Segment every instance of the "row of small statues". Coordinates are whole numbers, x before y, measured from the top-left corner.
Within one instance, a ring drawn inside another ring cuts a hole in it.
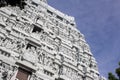
[[[3,47],[4,47],[13,51],[17,52],[19,55],[20,58],[21,56],[21,59],[24,59],[32,63],[36,63],[39,62],[41,64],[48,66],[52,66],[52,59],[46,55],[50,53],[47,53],[40,48],[37,48],[33,46],[31,46],[27,48],[26,47],[24,42],[16,40],[11,40],[6,38],[4,39],[5,38],[0,38],[0,46]]]
[[[33,56],[34,57],[33,60],[34,58],[33,62],[39,62],[37,61],[42,62],[40,58],[42,57],[40,57],[41,55],[42,54],[37,51],[40,51],[38,47],[38,49],[33,48],[35,47],[30,47],[27,49],[26,50],[26,45],[25,41],[23,41],[15,39],[14,40],[6,38],[0,38],[0,46],[5,47],[8,49],[9,49],[16,52],[20,53],[20,57],[21,55],[22,57],[24,53],[24,58],[25,56],[29,58],[27,59],[32,58],[27,56]],[[60,47],[59,51],[64,53],[65,55],[67,52],[67,56],[68,55],[75,59],[76,61],[77,57],[75,54],[71,53],[72,52],[66,49],[67,48]],[[28,54],[32,53],[31,54],[31,55]],[[39,53],[40,55],[38,55]],[[21,54],[22,52],[22,55]]]
[[[31,26],[30,25],[29,26],[24,26],[24,24],[21,26],[21,24],[17,23],[16,27],[21,28],[23,30],[27,32],[30,32],[31,31]],[[72,32],[72,31],[69,31],[69,32]],[[38,20],[38,18],[36,20]],[[71,33],[73,35],[73,33]],[[4,22],[4,20],[3,21]],[[72,40],[72,41],[74,41]],[[34,13],[33,13],[34,14]],[[56,30],[55,30],[56,31]],[[65,37],[66,38],[66,37]],[[75,38],[75,37],[74,38]],[[72,38],[71,38],[72,39]]]
[[[7,69],[6,68],[0,65],[0,80],[15,80],[16,79],[17,73],[18,72],[18,68],[14,66],[9,66],[9,69]],[[67,67],[66,68],[64,67],[64,68],[62,72],[63,72],[63,74],[59,74],[59,75],[64,75],[67,76],[68,78],[71,78],[72,80],[80,80],[81,79],[81,76],[80,75],[79,76],[77,72],[71,69],[70,68],[68,69]],[[42,80],[37,73],[34,73],[30,76],[30,80],[38,80],[39,79],[39,80]],[[2,63],[3,65],[4,63]],[[66,70],[65,69],[66,69]],[[65,71],[64,71],[65,70]],[[38,71],[37,71],[38,72]]]
[[[19,53],[21,52],[21,48],[23,48],[25,46],[24,43],[23,43],[20,41],[16,40],[12,40],[5,38],[0,38],[0,46],[5,47],[8,49],[10,49],[16,52],[20,52]]]
[[[56,33],[57,32],[58,34],[58,29],[57,28],[59,27],[54,27],[50,29],[54,29],[55,30],[51,30]],[[22,25],[21,28],[24,27],[26,27],[25,31],[26,30],[27,32],[31,32],[30,31],[29,27],[30,28],[29,26],[27,30],[27,27]],[[34,19],[36,23],[38,19],[39,20],[40,19],[39,15],[37,18],[34,13],[33,13],[36,19]],[[67,37],[64,37],[66,35],[60,35],[62,36],[65,38]],[[45,25],[49,27],[47,24]],[[44,20],[43,22],[45,23]],[[67,31],[70,32],[72,31]],[[71,34],[73,35],[72,32]],[[40,21],[42,21],[41,19]],[[20,27],[19,25],[18,27]],[[27,16],[28,16],[28,15],[27,14]],[[49,24],[49,23],[48,22],[48,24]],[[17,26],[16,25],[16,27],[17,27]],[[23,30],[24,30],[24,29],[23,28]]]
[[[21,42],[17,41],[19,42],[16,41],[12,41],[15,42],[16,42],[16,47],[19,47],[15,49],[17,49],[18,52],[22,47],[22,50],[24,54],[23,53],[23,58],[29,61],[32,61],[32,63],[37,63],[39,59],[39,63],[44,64],[42,65],[51,66],[49,67],[54,68],[53,64],[53,60],[49,57],[48,57],[44,54],[49,54],[47,53],[46,52],[41,50],[42,49],[37,49],[34,47],[28,47],[27,49],[23,47],[25,46],[20,47],[19,43]],[[8,47],[6,48],[11,49],[13,44],[10,44],[9,41],[10,40],[4,39],[1,38],[0,42],[1,40],[0,44],[1,43],[0,45],[4,47]],[[67,71],[69,73],[74,71],[70,71],[69,69],[65,72],[68,76]],[[72,73],[70,74],[75,74],[73,73]]]
[[[68,77],[73,79],[71,80],[75,80],[79,79],[79,77],[77,71],[76,71],[71,68],[64,66],[63,69],[63,75],[67,76]],[[72,77],[71,78],[71,76],[72,76]]]
[[[13,24],[16,26],[14,27],[18,27],[17,28],[22,30],[28,33],[30,33],[30,31],[31,31],[33,27],[31,26],[29,25],[31,24],[26,25],[18,23]],[[68,40],[72,41],[73,43],[74,41],[77,42],[73,39],[75,38],[71,36],[67,38],[69,38]],[[8,26],[10,22],[9,19],[7,24]],[[38,34],[39,35],[37,30],[34,34]],[[42,36],[41,40],[45,39],[43,38]],[[53,32],[56,31],[55,28]],[[5,22],[4,19],[3,22]],[[64,35],[60,35],[63,36],[64,37]],[[78,43],[80,42],[78,41],[77,41]],[[2,17],[2,19],[3,19],[3,18]],[[33,34],[33,33],[32,32],[32,34]],[[68,37],[65,37],[66,38]],[[78,44],[77,43],[77,45],[78,45]],[[89,49],[88,48],[88,50],[89,50]]]

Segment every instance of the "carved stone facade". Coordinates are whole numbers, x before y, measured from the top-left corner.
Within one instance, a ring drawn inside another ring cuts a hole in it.
[[[21,10],[17,7],[10,7],[12,6],[4,7],[0,8],[0,80],[101,80],[99,74],[98,70],[97,63],[90,50],[89,46],[86,42],[84,38],[83,34],[81,34],[79,30],[77,30],[75,22],[73,17],[65,15],[59,11],[56,10],[47,4],[46,0],[27,0],[26,3],[25,9]]]

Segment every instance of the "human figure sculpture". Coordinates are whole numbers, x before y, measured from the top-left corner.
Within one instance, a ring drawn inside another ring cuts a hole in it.
[[[34,64],[35,65],[36,64],[38,60],[37,53],[35,47],[30,47],[26,50],[25,51],[25,52],[23,56],[24,59]]]
[[[2,74],[2,80],[7,80],[8,75],[8,71],[4,71]]]
[[[0,46],[2,46],[3,42],[3,38],[0,38]]]
[[[36,75],[37,74],[33,73],[30,79],[31,80],[38,80]]]
[[[10,40],[9,39],[7,45],[6,43],[6,48],[11,49],[12,44]]]
[[[65,66],[63,69],[63,74],[66,75],[67,70]]]
[[[31,50],[31,52],[33,56],[32,55],[32,59],[34,63],[37,63],[38,59],[37,54],[35,47],[31,47],[32,52]]]
[[[9,71],[9,76],[10,76],[8,80],[15,80],[16,79],[17,71],[18,73],[18,69],[15,65],[13,68],[13,71],[12,69],[10,73]]]
[[[6,79],[10,80],[11,79],[13,75],[13,71],[11,70],[9,70],[8,73],[8,78]]]
[[[44,57],[44,65],[47,65],[48,60],[46,54]]]
[[[58,74],[59,70],[59,65],[55,64],[53,64],[53,69],[55,72],[55,74]]]
[[[2,16],[0,16],[0,23],[4,24],[5,26],[5,21],[8,19]]]
[[[8,44],[8,39],[4,39],[2,45],[4,47],[6,47],[7,42]]]
[[[11,50],[16,51],[17,46],[16,41],[12,41],[12,43]]]
[[[39,49],[38,54],[38,58],[40,63],[42,64],[43,62],[43,55],[41,51]]]

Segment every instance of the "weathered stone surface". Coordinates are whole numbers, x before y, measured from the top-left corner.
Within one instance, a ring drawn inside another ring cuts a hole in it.
[[[26,3],[27,4],[23,10],[16,6],[17,7],[8,6],[0,8],[0,80],[21,80],[19,79],[26,80],[27,77],[28,79],[29,80],[100,80],[104,78],[100,78],[98,70],[97,63],[90,50],[89,46],[85,40],[83,34],[78,30],[77,30],[75,22],[74,17],[69,16],[65,15],[57,10],[56,10],[47,4],[46,0],[27,0]],[[23,75],[23,78],[18,78]]]

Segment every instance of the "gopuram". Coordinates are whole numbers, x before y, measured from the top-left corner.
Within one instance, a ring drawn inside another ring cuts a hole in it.
[[[8,5],[0,8],[0,80],[104,80],[106,79],[100,77],[100,75],[98,71],[97,63],[90,50],[89,46],[85,40],[84,35],[76,28],[76,24],[74,18],[74,17],[69,16],[59,11],[48,5],[46,0],[26,0],[25,3],[24,9],[19,8],[21,7]]]

